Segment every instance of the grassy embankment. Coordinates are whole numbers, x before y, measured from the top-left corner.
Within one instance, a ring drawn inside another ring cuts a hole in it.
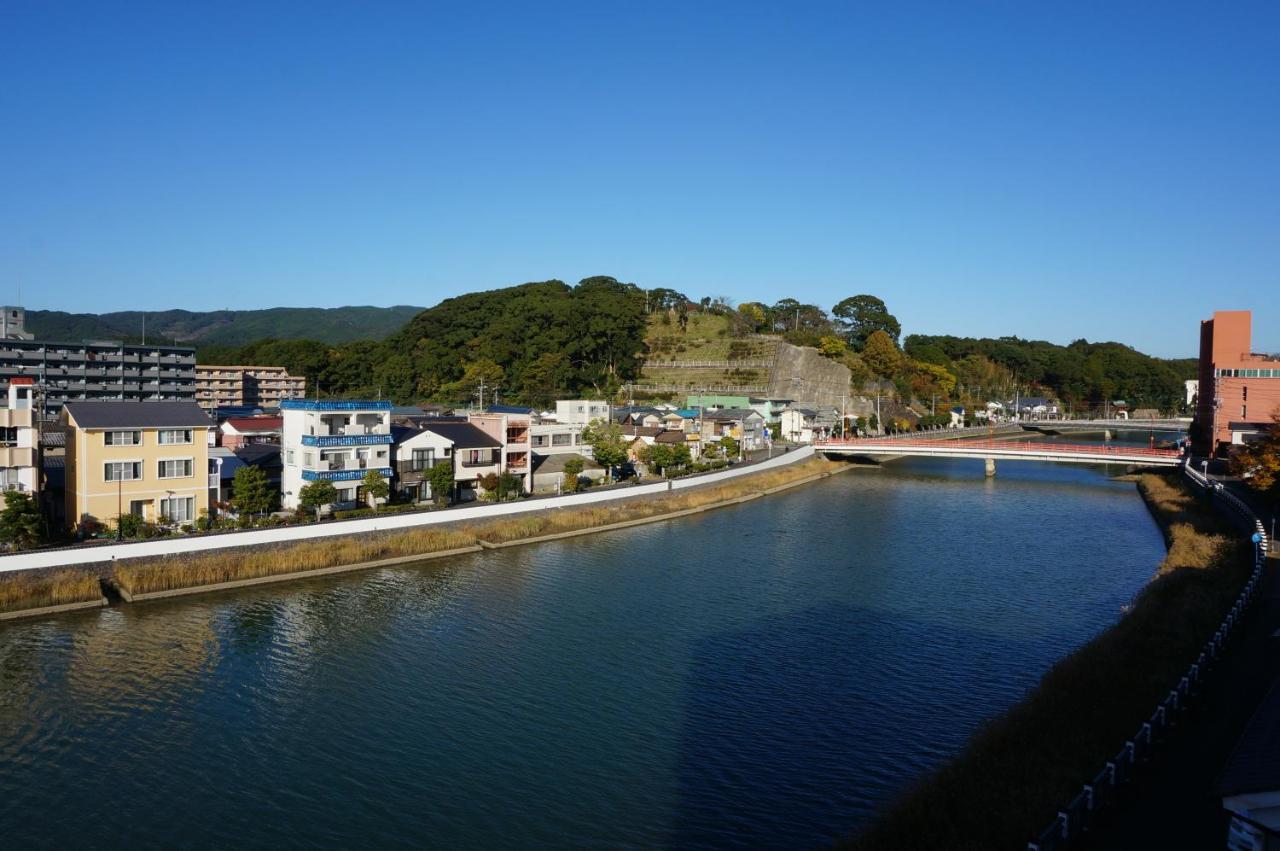
[[[503,543],[573,531],[592,529],[714,505],[844,467],[841,463],[816,459],[715,485],[709,485],[656,498],[639,498],[612,505],[586,505],[579,508],[554,509],[489,521],[387,533],[371,533],[270,547],[121,562],[113,567],[113,579],[130,595],[165,591],[417,555],[424,555],[488,543]]]
[[[0,613],[101,600],[101,588],[97,573],[84,569],[68,568],[48,571],[22,572],[4,575],[0,580]]]
[[[1173,478],[1148,474],[1139,477],[1138,487],[1165,534],[1168,552],[1153,578],[1116,624],[1058,663],[1042,679],[1037,688],[1005,714],[987,724],[955,759],[908,791],[867,833],[850,841],[855,849],[945,848],[1022,848],[1121,746],[1180,677],[1221,622],[1252,568],[1239,535]]]

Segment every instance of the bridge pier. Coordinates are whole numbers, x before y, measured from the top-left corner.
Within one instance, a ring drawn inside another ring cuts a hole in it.
[[[991,457],[988,457],[984,459],[985,461],[985,473],[986,477],[994,477],[996,473],[996,464],[995,459]]]

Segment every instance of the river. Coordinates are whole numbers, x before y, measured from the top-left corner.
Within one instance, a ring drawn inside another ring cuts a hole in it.
[[[958,750],[976,727],[1017,700],[1052,663],[1114,621],[1163,556],[1162,538],[1130,483],[1109,482],[1104,468],[1002,463],[995,479],[984,479],[981,461],[917,459],[847,473],[781,494],[702,515],[569,540],[336,577],[0,625],[0,833],[7,847],[403,846],[408,847],[808,847],[856,831],[905,786]]]

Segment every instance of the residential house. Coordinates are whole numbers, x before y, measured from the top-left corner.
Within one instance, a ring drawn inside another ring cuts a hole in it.
[[[459,419],[442,419],[426,421],[419,431],[423,434],[405,433],[397,448],[397,487],[406,497],[424,501],[433,497],[424,474],[435,463],[448,460],[451,465],[455,484],[453,498],[460,503],[475,500],[481,491],[480,480],[491,474],[500,475],[503,471],[503,442],[471,422]]]
[[[607,420],[610,416],[610,403],[603,400],[556,400],[555,419],[557,423],[582,426],[596,420]]]
[[[814,422],[817,412],[811,409],[799,407],[790,407],[781,413],[781,434],[783,439],[789,442],[805,444],[815,442]]]
[[[520,476],[526,491],[532,491],[531,414],[488,412],[482,414],[474,413],[468,415],[468,422],[499,442],[501,446],[500,453],[500,472]]]
[[[390,421],[391,403],[386,401],[326,400],[289,399],[281,402],[283,467],[282,478],[282,507],[289,511],[300,507],[299,496],[304,485],[321,480],[330,481],[338,491],[337,503],[359,503],[363,498],[361,482],[369,470],[375,470],[390,482],[393,477],[390,454],[392,441]]]
[[[965,424],[965,416],[966,412],[963,407],[952,407],[949,412],[950,416],[949,428],[963,428]]]
[[[38,499],[41,488],[42,471],[40,438],[41,412],[36,410],[35,383],[33,378],[14,376],[9,382],[6,407],[0,411],[0,485],[5,493],[24,492]]]
[[[64,404],[61,421],[65,435],[65,517],[68,524],[83,531],[112,522],[122,513],[136,514],[151,522],[177,524],[192,522],[209,507],[210,471],[207,433],[214,426],[208,416],[194,401],[77,401]]]
[[[764,418],[757,412],[749,408],[735,408],[705,412],[701,418],[705,425],[701,440],[704,445],[716,442],[728,435],[738,441],[743,452],[749,452],[764,448],[766,444],[764,436]]]
[[[233,451],[243,446],[258,443],[280,444],[283,426],[283,416],[257,416],[255,417],[231,417],[221,422],[217,429],[218,441],[219,445]]]

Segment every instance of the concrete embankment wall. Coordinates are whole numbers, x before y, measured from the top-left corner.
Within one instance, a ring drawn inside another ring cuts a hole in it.
[[[664,494],[670,491],[713,484],[801,462],[815,456],[812,447],[806,446],[768,460],[711,474],[651,484],[595,491],[553,498],[531,499],[499,504],[489,504],[418,513],[394,514],[334,522],[162,539],[135,543],[107,544],[0,556],[0,573],[54,567],[95,564],[118,560],[205,552],[235,547],[270,545],[325,538],[477,521],[555,508],[570,508]]]

